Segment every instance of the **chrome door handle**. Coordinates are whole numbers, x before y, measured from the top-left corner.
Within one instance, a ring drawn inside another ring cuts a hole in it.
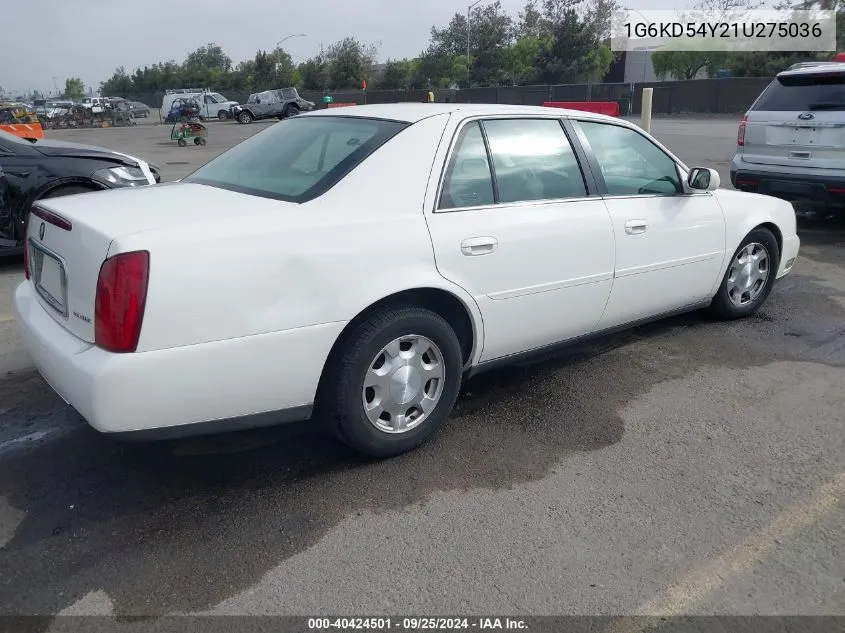
[[[648,225],[645,220],[630,220],[625,225],[625,232],[630,235],[639,234],[646,232]]]
[[[461,244],[461,252],[466,256],[477,256],[492,253],[497,248],[498,242],[495,237],[477,237],[463,240]]]

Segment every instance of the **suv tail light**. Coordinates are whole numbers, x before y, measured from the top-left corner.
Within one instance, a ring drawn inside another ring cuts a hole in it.
[[[738,130],[737,141],[737,146],[744,146],[744,142],[747,123],[747,116],[743,116],[740,123]]]
[[[30,279],[29,255],[28,238],[25,237],[23,247],[23,254],[24,272],[26,280]]]
[[[95,344],[108,351],[120,353],[132,352],[136,350],[143,320],[149,275],[149,251],[135,251],[116,255],[104,261],[100,270],[96,288],[95,309]]]

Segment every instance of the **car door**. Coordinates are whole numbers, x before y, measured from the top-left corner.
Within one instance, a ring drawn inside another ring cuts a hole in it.
[[[673,158],[638,129],[620,124],[583,119],[573,122],[578,137],[589,156],[612,221],[616,248],[614,284],[598,329],[605,329],[663,314],[709,300],[718,280],[724,256],[726,234],[724,214],[714,196],[708,192],[685,193],[682,178],[686,176]]]
[[[445,172],[437,168],[432,188],[438,191],[427,216],[438,272],[471,293],[481,310],[485,331],[481,362],[538,348],[593,331],[609,297],[614,269],[613,227],[607,210],[573,149],[562,122],[557,118],[491,117],[463,121],[455,130],[447,158],[442,150],[438,155]]]
[[[216,118],[217,114],[216,109],[217,103],[213,97],[207,93],[203,95],[202,107],[202,111],[201,113],[204,118]],[[215,112],[212,115],[212,110]]]

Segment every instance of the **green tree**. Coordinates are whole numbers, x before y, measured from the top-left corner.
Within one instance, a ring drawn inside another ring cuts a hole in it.
[[[544,39],[537,37],[526,35],[517,40],[508,50],[506,69],[508,76],[512,83],[519,85],[525,85],[535,83],[538,78],[538,62],[541,51],[551,43],[548,38]]]
[[[574,9],[568,8],[560,16],[560,21],[553,27],[551,39],[546,41],[538,57],[539,66],[538,71],[539,79],[547,83],[583,83],[601,76],[607,72],[612,56],[596,52],[603,46],[599,39],[599,35],[594,25],[582,20]]]
[[[322,54],[307,60],[298,66],[298,72],[301,79],[302,86],[304,90],[321,91],[329,88],[328,67]]]
[[[715,62],[724,58],[724,54],[717,52],[689,50],[659,50],[650,55],[655,75],[660,79],[672,78],[678,80],[690,80],[696,78],[701,71],[713,67]]]
[[[377,83],[377,87],[381,89],[405,89],[409,87],[411,83],[411,78],[413,71],[413,62],[406,59],[400,60],[388,60]]]
[[[65,97],[72,99],[81,98],[85,92],[84,82],[79,78],[67,78],[65,84]]]
[[[328,47],[324,56],[327,69],[328,84],[334,89],[353,88],[360,88],[364,80],[368,79],[376,58],[376,52],[374,47],[366,45],[352,37],[347,37]]]

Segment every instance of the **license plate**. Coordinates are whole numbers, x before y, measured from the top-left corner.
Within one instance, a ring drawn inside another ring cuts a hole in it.
[[[34,287],[40,296],[54,309],[66,317],[67,313],[67,283],[65,266],[59,257],[49,252],[37,243],[31,240],[30,243],[32,260],[31,264]]]
[[[816,129],[812,128],[807,128],[799,127],[794,129],[793,134],[793,143],[797,145],[805,146],[818,144],[818,139],[819,135]]]

